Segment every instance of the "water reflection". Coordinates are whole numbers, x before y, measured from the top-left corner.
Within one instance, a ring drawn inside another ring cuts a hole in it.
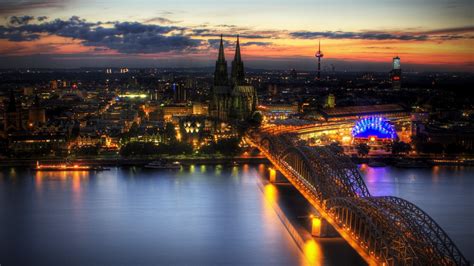
[[[305,256],[308,260],[311,265],[322,265],[323,263],[323,258],[321,248],[319,243],[318,243],[313,239],[312,239],[305,242],[303,250]]]
[[[152,170],[132,167],[101,172],[36,172],[18,170],[18,178],[21,182],[14,183],[11,179],[0,184],[0,258],[5,265],[155,265],[221,265],[226,264],[249,265],[298,265],[304,258],[270,206],[263,205],[267,197],[275,198],[275,190],[268,189],[266,195],[259,190],[256,184],[257,172],[252,166],[232,167],[196,165],[194,171],[191,167],[175,171]],[[4,174],[9,176],[10,170]]]

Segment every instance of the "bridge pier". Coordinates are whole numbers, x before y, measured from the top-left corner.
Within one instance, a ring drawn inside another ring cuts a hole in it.
[[[310,216],[311,220],[311,234],[312,236],[321,238],[328,237],[337,237],[338,235],[337,231],[327,222],[327,220],[316,215],[312,215]]]
[[[277,170],[271,167],[268,168],[269,172],[269,182],[271,183],[275,183],[277,180]]]

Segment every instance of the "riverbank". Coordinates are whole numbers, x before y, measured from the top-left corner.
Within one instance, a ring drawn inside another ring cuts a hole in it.
[[[171,162],[178,161],[183,165],[200,164],[216,165],[217,164],[251,164],[270,163],[264,156],[238,156],[234,157],[218,156],[181,156],[162,156],[140,157],[100,156],[88,157],[50,157],[46,158],[42,157],[34,158],[0,158],[0,168],[9,167],[31,167],[35,166],[37,161],[46,164],[54,164],[63,163],[67,161],[94,166],[143,166],[153,161],[159,160],[163,160]],[[425,167],[429,167],[441,165],[460,166],[474,166],[474,158],[443,157],[441,156],[378,156],[361,157],[352,155],[351,160],[357,164],[367,164],[375,162],[387,165],[398,166],[406,168],[417,168],[416,165],[422,165]]]
[[[229,157],[181,157],[177,156],[175,157],[149,158],[72,158],[66,158],[70,161],[81,165],[100,166],[122,166],[126,167],[131,166],[143,166],[153,161],[160,159],[171,162],[178,161],[183,165],[200,164],[212,165],[223,164],[223,165],[230,164],[253,164],[268,163],[268,160],[262,156]],[[55,164],[64,163],[66,159],[64,158],[31,158],[26,159],[4,159],[0,160],[0,168],[9,167],[34,167],[38,161],[44,164]]]
[[[374,162],[389,165],[406,168],[417,168],[417,166],[431,167],[436,166],[446,165],[451,166],[474,166],[474,158],[463,158],[429,157],[416,157],[406,156],[402,157],[398,156],[368,157],[362,157],[352,156],[351,159],[354,163],[359,164],[369,164]]]

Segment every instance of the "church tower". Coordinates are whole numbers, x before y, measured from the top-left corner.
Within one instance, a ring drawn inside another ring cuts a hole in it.
[[[237,40],[235,54],[234,59],[232,63],[232,70],[231,75],[232,85],[243,85],[245,82],[244,65],[241,56],[239,38],[239,36],[237,36]]]
[[[222,34],[221,37],[218,58],[216,62],[216,68],[214,74],[214,84],[211,92],[210,115],[220,121],[241,121],[250,118],[253,113],[256,109],[257,101],[257,95],[254,87],[246,84],[245,79],[244,65],[241,57],[239,37],[237,37],[236,47],[234,59],[232,63],[231,77],[229,81],[227,73],[227,64],[225,60]]]
[[[225,59],[223,41],[223,37],[221,33],[220,45],[219,47],[218,60],[216,61],[216,65],[214,75],[214,85],[217,86],[224,86],[228,85],[228,79],[227,62]]]

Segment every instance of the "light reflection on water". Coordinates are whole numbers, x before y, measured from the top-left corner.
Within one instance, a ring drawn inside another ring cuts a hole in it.
[[[176,171],[147,170],[135,167],[120,169],[116,168],[103,172],[34,172],[13,168],[0,171],[0,263],[11,264],[58,265],[68,264],[135,265],[178,264],[207,265],[211,264],[294,265],[307,263],[306,257],[316,265],[326,255],[317,244],[308,242],[303,249],[304,255],[299,250],[267,201],[276,200],[278,191],[266,187],[263,194],[257,187],[256,178],[270,174],[265,165],[232,167],[196,165],[182,168]],[[467,257],[472,261],[474,252],[474,234],[471,224],[474,217],[474,168],[462,167],[438,167],[427,169],[402,169],[391,167],[373,168],[361,164],[360,169],[372,195],[392,195],[404,198],[418,205],[436,220],[449,234]]]
[[[175,171],[142,169],[133,167],[100,172],[34,172],[15,169],[15,175],[10,175],[12,170],[7,170],[0,175],[0,256],[2,265],[18,264],[35,265],[158,265],[220,265],[224,264],[245,265],[293,265],[304,264],[306,260],[270,206],[264,204],[265,197],[256,184],[258,174],[255,167],[247,165],[236,167],[195,165]]]

